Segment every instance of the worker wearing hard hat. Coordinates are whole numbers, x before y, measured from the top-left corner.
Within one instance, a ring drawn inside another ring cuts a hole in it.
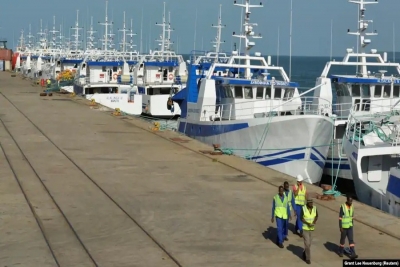
[[[297,184],[293,186],[293,192],[295,203],[295,207],[293,207],[296,213],[296,216],[295,231],[299,233],[300,237],[303,237],[303,224],[301,218],[301,214],[303,206],[306,204],[307,194],[305,185],[303,183],[303,178],[301,174],[297,175]]]

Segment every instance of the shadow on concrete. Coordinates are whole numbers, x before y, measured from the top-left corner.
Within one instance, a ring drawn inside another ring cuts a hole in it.
[[[263,237],[267,240],[269,240],[273,243],[277,245],[277,229],[274,227],[269,226],[267,230],[262,233]]]
[[[327,250],[336,254],[337,254],[339,250],[339,246],[338,245],[328,241],[328,243],[327,241],[324,245]]]
[[[288,229],[290,233],[291,231],[294,235],[298,235],[297,231],[295,231],[295,229],[296,217],[292,215],[293,217],[293,218],[291,222],[289,222],[289,225]]]
[[[304,256],[303,254],[304,248],[302,247],[291,244],[290,244],[285,248],[290,251],[295,255],[299,257],[300,259],[304,260]]]

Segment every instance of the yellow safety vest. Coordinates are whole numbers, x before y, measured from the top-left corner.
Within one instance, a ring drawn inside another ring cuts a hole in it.
[[[315,218],[317,213],[315,205],[313,208],[310,214],[308,207],[307,206],[303,206],[303,217],[305,221],[312,224]],[[313,231],[315,227],[313,226],[309,227],[307,224],[303,224],[303,230]]]
[[[352,205],[350,208],[351,209],[348,209],[346,204],[342,204],[343,215],[341,224],[342,228],[347,229],[353,226],[353,212],[354,210]]]
[[[274,198],[275,204],[275,209],[274,213],[275,217],[281,218],[284,219],[288,219],[288,214],[287,210],[288,200],[287,196],[284,193],[284,197],[283,202],[281,199],[278,193]]]
[[[290,189],[287,196],[289,205],[291,209],[293,209],[292,205],[292,201],[293,191],[291,190]],[[286,192],[285,190],[285,194],[286,196]]]
[[[297,196],[295,196],[295,204],[303,206],[305,205],[306,197],[306,188],[303,184],[302,187],[302,189],[299,189]],[[296,188],[297,190],[297,185]]]

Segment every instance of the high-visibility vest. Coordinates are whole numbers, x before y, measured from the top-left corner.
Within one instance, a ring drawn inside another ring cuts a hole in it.
[[[292,203],[293,191],[291,190],[289,190],[288,195],[287,194],[288,201],[290,208],[294,208],[292,207]],[[285,194],[286,196],[286,192],[285,190]]]
[[[306,188],[303,184],[302,186],[303,187],[299,189],[297,196],[295,196],[295,204],[303,206],[305,205],[306,197]],[[297,189],[297,185],[295,188]]]
[[[274,198],[275,204],[275,208],[274,215],[279,218],[286,219],[288,218],[288,214],[287,210],[288,200],[287,196],[284,193],[284,197],[283,202],[281,199],[279,194],[277,194]]]
[[[342,204],[343,216],[341,222],[341,227],[345,229],[349,228],[353,226],[353,212],[354,210],[352,205],[350,208],[351,209],[348,209],[346,204]]]
[[[315,218],[317,213],[315,205],[313,208],[311,212],[311,214],[307,206],[303,206],[303,217],[305,221],[311,224],[312,224]],[[303,230],[313,231],[314,230],[314,226],[309,227],[308,225],[304,223],[303,226]]]

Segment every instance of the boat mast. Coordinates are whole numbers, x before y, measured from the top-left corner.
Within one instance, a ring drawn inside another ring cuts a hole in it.
[[[166,24],[165,9],[165,4],[166,4],[164,1],[164,9],[163,16],[163,20],[162,24],[160,24],[156,23],[157,26],[161,26],[162,28],[162,33],[161,40],[156,40],[161,43],[161,54],[164,55],[165,47],[165,43],[166,35],[165,37],[166,31],[166,27],[165,29]]]
[[[168,33],[166,41],[166,49],[167,51],[171,51],[171,46],[173,42],[171,40],[171,33],[174,29],[171,28],[171,22],[170,11],[169,13],[169,17],[168,28],[166,30]]]
[[[104,24],[99,22],[99,24],[105,26],[104,37],[105,38],[101,40],[104,41],[104,46],[105,46],[104,50],[107,51],[108,41],[108,26],[112,25],[112,23],[108,22],[108,0],[106,2],[105,20]]]
[[[216,40],[211,43],[215,44],[213,46],[215,47],[215,51],[217,54],[215,61],[216,63],[218,60],[218,55],[220,51],[220,45],[223,43],[225,43],[225,41],[221,41],[222,28],[226,27],[224,26],[226,25],[222,25],[222,5],[220,4],[219,14],[218,23],[217,25],[212,25],[212,27],[217,28],[217,35],[215,39]]]
[[[348,34],[358,36],[358,48],[357,46],[358,51],[357,55],[359,59],[358,61],[362,63],[360,72],[359,74],[363,76],[361,77],[366,77],[367,75],[367,70],[365,52],[365,47],[371,43],[371,40],[364,37],[369,36],[377,35],[376,31],[372,33],[367,33],[366,31],[368,27],[368,23],[373,23],[373,20],[365,20],[365,9],[366,11],[365,5],[372,4],[376,4],[379,2],[370,2],[363,0],[351,0],[348,2],[358,4],[359,8],[358,21],[358,28],[357,32],[350,32],[350,29],[348,29]]]
[[[90,35],[86,38],[88,39],[87,49],[90,50],[94,48],[96,43],[95,41],[94,43],[95,36],[94,38],[94,33],[98,32],[96,31],[94,31],[93,28],[93,17],[91,17],[91,20],[90,29],[86,32]]]
[[[31,24],[29,24],[29,32],[27,36],[28,40],[28,45],[27,45],[31,50],[32,46],[32,40],[34,37],[31,32]]]
[[[126,32],[129,30],[126,29],[126,25],[125,10],[123,13],[123,29],[119,30],[120,31],[123,33],[122,42],[123,43],[119,43],[122,45],[122,52],[126,52],[126,34],[127,36]]]
[[[250,42],[249,38],[262,38],[261,34],[255,35],[255,34],[252,27],[257,26],[257,23],[250,23],[250,13],[251,15],[250,8],[264,7],[263,6],[261,2],[259,5],[250,5],[250,0],[245,0],[245,4],[239,4],[234,1],[234,5],[237,6],[241,7],[245,9],[245,16],[243,26],[243,30],[244,30],[243,34],[238,35],[234,33],[233,36],[239,38],[244,39],[245,43],[245,65],[247,65],[245,76],[246,80],[251,78],[250,59],[250,50],[255,46],[255,42]]]
[[[53,27],[51,31],[48,32],[52,33],[51,49],[52,48],[56,48],[56,38],[57,40],[56,34],[58,31],[57,32],[56,27],[55,16],[53,16]]]
[[[64,41],[63,43],[64,39],[64,36],[62,34],[62,26],[60,23],[59,38],[58,36],[59,41],[58,46],[61,51],[64,47]]]
[[[74,34],[71,36],[75,38],[74,44],[74,48],[76,51],[79,50],[80,41],[79,40],[79,30],[81,30],[83,29],[79,27],[79,10],[77,10],[77,18],[76,23],[74,28],[70,28],[73,30],[75,30],[75,34]]]
[[[133,19],[131,19],[131,25],[129,33],[126,35],[130,36],[130,43],[129,41],[130,47],[130,51],[133,52],[133,47],[137,46],[133,43],[133,36],[138,35],[135,33],[133,33]]]
[[[17,51],[23,51],[24,49],[23,50],[24,44],[24,30],[21,30],[21,35],[19,39],[19,47],[17,47]]]
[[[40,18],[40,32],[38,33],[39,37],[39,43],[38,41],[39,48],[44,49],[46,49],[46,40],[44,36],[45,36],[45,32],[43,32],[42,18],[41,20]]]

